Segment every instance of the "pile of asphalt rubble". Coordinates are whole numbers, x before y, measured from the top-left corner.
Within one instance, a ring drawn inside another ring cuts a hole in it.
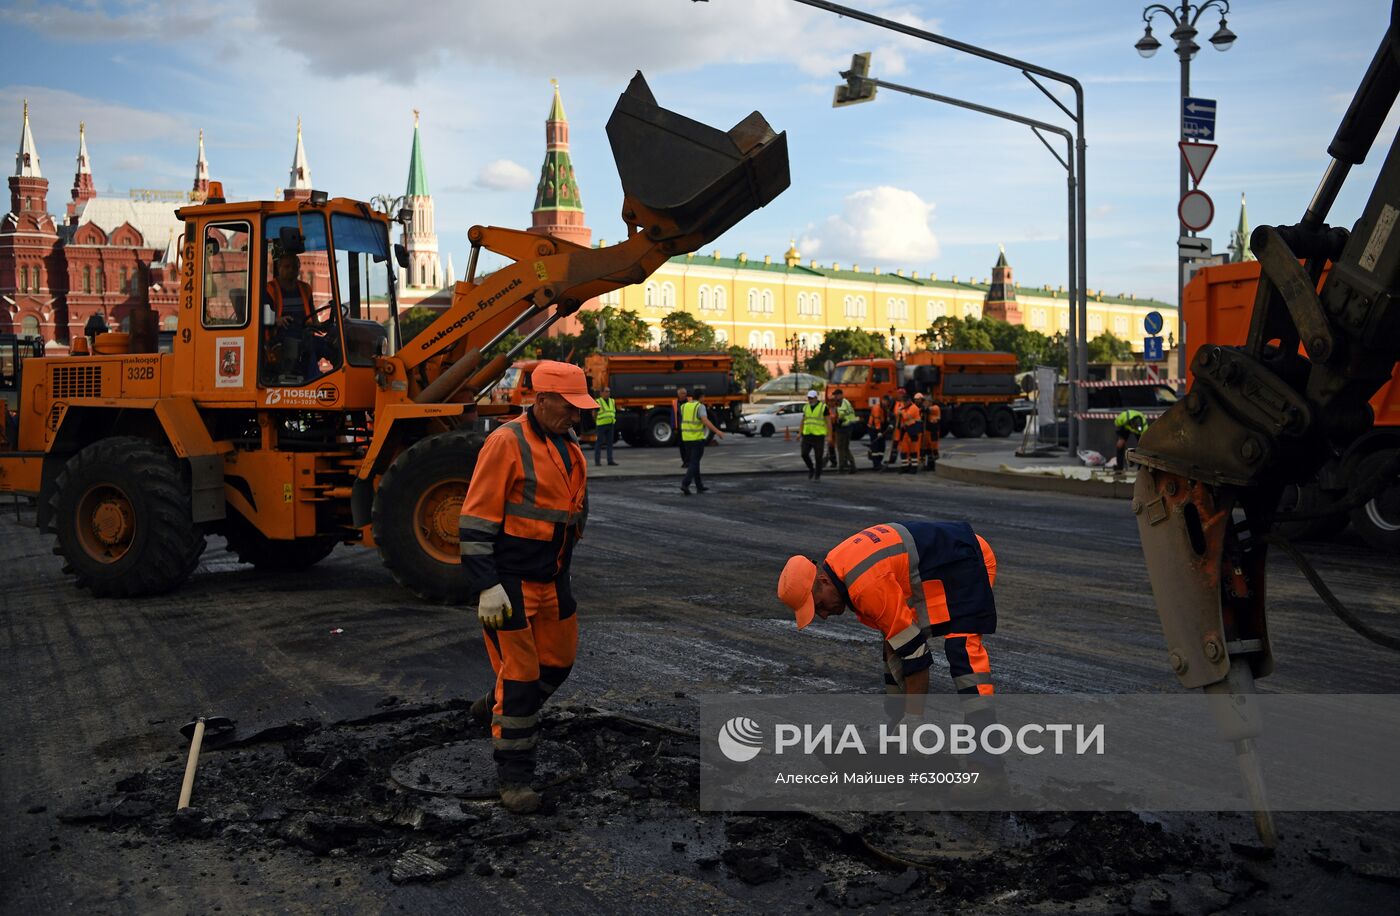
[[[826,906],[867,906],[920,900],[1014,905],[1087,899],[1140,912],[1220,909],[1266,889],[1267,883],[1255,863],[1192,831],[1174,832],[1132,813],[892,813],[841,815],[711,813],[698,811],[699,741],[679,728],[580,706],[552,708],[545,713],[541,756],[556,758],[552,771],[542,758],[544,806],[531,818],[507,814],[488,794],[495,773],[456,773],[413,765],[416,755],[470,743],[490,755],[486,731],[469,720],[465,701],[409,706],[390,696],[372,716],[330,724],[299,719],[206,749],[199,769],[193,808],[174,813],[185,757],[174,752],[159,766],[119,778],[110,790],[60,814],[62,822],[125,834],[123,846],[177,841],[220,845],[230,853],[300,855],[348,860],[399,883],[437,881],[470,872],[475,880],[510,879],[529,862],[547,862],[571,833],[596,835],[623,823],[672,826],[668,855],[676,872],[716,885],[779,885],[788,904],[805,902],[791,894],[805,888]],[[486,791],[454,795],[454,788],[477,777]],[[920,836],[920,856],[910,856],[900,840]]]

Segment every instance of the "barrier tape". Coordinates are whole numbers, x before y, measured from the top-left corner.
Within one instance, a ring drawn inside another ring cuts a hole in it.
[[[1078,419],[1115,419],[1122,410],[1090,410],[1070,413],[1071,417]],[[1145,417],[1156,420],[1166,412],[1166,408],[1130,408],[1142,413]]]
[[[1074,382],[1078,387],[1091,388],[1125,387],[1134,386],[1144,387],[1149,386],[1159,386],[1163,385],[1175,387],[1183,383],[1181,379],[1162,379],[1158,380],[1131,380],[1109,381],[1091,380]]]

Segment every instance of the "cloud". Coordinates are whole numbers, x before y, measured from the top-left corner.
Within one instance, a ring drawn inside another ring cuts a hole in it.
[[[17,125],[22,99],[29,101],[31,126],[39,143],[41,156],[46,155],[45,145],[59,144],[65,155],[71,150],[76,153],[78,124],[81,120],[86,123],[88,143],[95,156],[103,144],[155,140],[188,144],[193,156],[197,134],[184,120],[161,112],[115,103],[109,100],[87,97],[66,90],[36,86],[7,85],[0,88],[0,110]]]
[[[521,165],[509,159],[498,159],[485,164],[479,172],[475,180],[475,185],[478,189],[502,191],[516,191],[534,188],[536,180],[534,174]]]
[[[314,72],[330,76],[373,75],[410,85],[426,72],[453,62],[534,75],[545,73],[600,76],[612,80],[638,69],[648,72],[692,70],[716,63],[728,65],[781,62],[799,67],[804,73],[831,77],[849,62],[852,50],[874,50],[881,75],[904,73],[907,58],[933,52],[929,44],[901,36],[882,35],[873,42],[870,27],[787,2],[751,4],[737,0],[715,0],[702,4],[671,0],[610,0],[606,3],[560,3],[556,0],[515,0],[509,3],[463,3],[452,0],[418,0],[411,15],[387,15],[379,0],[256,0],[257,31],[291,52],[304,56]],[[916,27],[935,29],[937,23],[920,17],[908,6],[875,1],[872,5],[883,15]]]
[[[110,12],[93,3],[69,4],[23,0],[8,9],[0,9],[0,21],[36,31],[54,38],[81,41],[104,41],[143,39],[178,42],[229,27],[230,11],[217,9],[214,3],[203,0],[172,5],[153,3],[127,3],[119,5],[119,12]]]
[[[845,198],[841,214],[832,216],[801,240],[800,248],[810,256],[822,252],[838,258],[847,257],[889,262],[912,263],[931,260],[939,255],[939,244],[930,225],[935,205],[925,201],[914,192],[889,186],[881,186],[855,192]]]
[[[139,171],[147,167],[147,157],[143,155],[128,155],[118,158],[111,168],[115,171]]]

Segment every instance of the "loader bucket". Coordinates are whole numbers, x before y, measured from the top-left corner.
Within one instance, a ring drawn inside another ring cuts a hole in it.
[[[755,111],[726,133],[658,106],[642,74],[638,72],[619,99],[606,127],[624,192],[624,219],[658,239],[699,235],[685,240],[690,251],[714,239],[755,210],[769,203],[790,184],[785,132],[776,135],[761,114]]]

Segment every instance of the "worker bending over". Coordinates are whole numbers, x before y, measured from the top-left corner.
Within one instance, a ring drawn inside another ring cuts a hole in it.
[[[540,361],[531,374],[537,400],[525,413],[491,432],[479,453],[459,521],[461,562],[472,589],[480,592],[478,614],[496,681],[491,693],[472,704],[471,716],[490,725],[502,804],[510,811],[527,814],[539,808],[540,798],[532,787],[541,706],[565,681],[575,660],[579,632],[569,573],[574,546],[582,532],[587,512],[585,457],[571,431],[583,409],[596,409],[581,368],[557,361]]]
[[[1126,470],[1126,453],[1129,436],[1139,440],[1148,426],[1145,415],[1140,410],[1128,409],[1119,413],[1115,419],[1116,447],[1116,472],[1121,473]]]
[[[996,576],[996,558],[989,544],[964,522],[911,521],[870,526],[836,545],[819,563],[801,555],[790,557],[779,578],[778,597],[794,612],[798,628],[853,610],[860,623],[880,631],[885,638],[886,685],[890,692],[928,693],[929,640],[940,636],[956,690],[961,694],[990,695],[994,692],[988,655],[980,637],[996,630],[996,611],[992,590]]]

